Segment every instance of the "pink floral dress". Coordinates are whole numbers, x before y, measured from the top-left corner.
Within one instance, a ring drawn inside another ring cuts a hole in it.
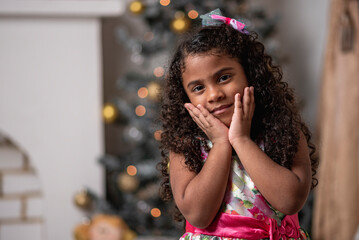
[[[280,226],[282,220],[285,216],[284,214],[274,209],[263,197],[256,187],[237,156],[232,156],[232,168],[230,180],[228,184],[223,204],[220,212],[233,215],[239,215],[256,219],[264,222],[269,225],[271,220]],[[190,232],[187,231],[179,240],[215,240],[213,239],[221,240],[230,239],[239,240],[244,238],[232,238],[217,236],[213,236],[200,233]],[[287,238],[285,239],[295,240],[310,239],[308,233],[302,229],[299,229],[300,237],[298,238]],[[207,158],[208,154],[202,147],[202,156],[204,162]],[[210,142],[209,144],[210,148],[212,145]],[[263,146],[259,146],[263,149]],[[269,239],[268,237],[263,239]]]

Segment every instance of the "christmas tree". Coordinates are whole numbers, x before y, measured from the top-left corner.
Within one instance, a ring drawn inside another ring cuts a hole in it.
[[[228,16],[238,19],[246,25],[246,29],[256,31],[266,46],[267,53],[275,56],[277,51],[274,35],[277,18],[267,16],[266,11],[260,7],[252,6],[245,0],[212,0],[207,1],[189,0],[146,0],[130,2],[124,18],[136,18],[137,23],[140,22],[145,30],[141,37],[133,36],[129,30],[120,25],[116,27],[116,34],[119,44],[125,45],[130,53],[130,61],[138,67],[119,75],[116,83],[118,95],[104,97],[106,101],[103,110],[106,134],[119,134],[116,138],[118,149],[114,151],[106,151],[105,155],[101,157],[100,162],[106,171],[106,199],[101,199],[89,190],[77,194],[76,204],[89,212],[89,216],[96,212],[107,213],[120,216],[137,235],[178,236],[182,233],[181,225],[176,224],[171,215],[172,204],[161,201],[158,191],[160,184],[160,174],[156,167],[161,158],[158,148],[158,143],[161,133],[160,124],[157,120],[159,116],[159,97],[161,86],[165,73],[165,63],[162,59],[168,59],[172,51],[181,35],[200,25],[202,20],[198,17],[219,7],[224,16]]]

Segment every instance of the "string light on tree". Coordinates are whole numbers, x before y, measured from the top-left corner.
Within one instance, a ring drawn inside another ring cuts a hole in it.
[[[135,166],[131,165],[127,167],[127,171],[128,175],[133,176],[135,176],[137,173],[137,168]]]
[[[191,19],[196,19],[198,16],[198,12],[195,10],[190,10],[187,15],[189,15],[187,16]]]
[[[163,6],[168,6],[170,4],[170,0],[160,0],[160,4]]]
[[[151,211],[151,215],[155,218],[157,218],[161,216],[161,212],[160,209],[156,208],[152,208]]]
[[[118,111],[115,105],[111,103],[108,103],[104,105],[102,113],[103,113],[103,116],[106,123],[112,123],[117,119],[118,115]]]
[[[129,126],[124,129],[124,135],[125,139],[132,143],[139,142],[141,141],[143,137],[143,133],[135,126]]]
[[[126,172],[122,172],[124,173],[119,174],[117,180],[118,186],[122,191],[127,192],[132,192],[136,191],[139,186],[139,180],[136,175],[132,176],[131,176]]]
[[[134,14],[141,14],[144,10],[145,6],[144,5],[141,1],[135,1],[131,2],[129,6],[129,10]]]
[[[158,100],[158,98],[161,88],[159,84],[155,82],[150,82],[147,87],[148,89],[148,94],[150,99],[154,100]]]
[[[162,132],[161,130],[158,130],[154,132],[154,136],[155,140],[160,141],[161,140],[161,136]]]
[[[141,87],[138,91],[137,93],[140,99],[141,98],[146,98],[148,95],[148,89],[145,87]]]
[[[153,74],[157,77],[162,77],[164,74],[164,68],[162,67],[156,67],[153,72]]]
[[[182,33],[186,32],[189,28],[190,26],[190,22],[188,18],[187,18],[183,12],[179,11],[177,12],[176,12],[175,16],[171,23],[171,27],[172,29],[175,33]]]
[[[138,105],[135,110],[136,115],[141,117],[144,116],[146,112],[146,108],[142,105]]]

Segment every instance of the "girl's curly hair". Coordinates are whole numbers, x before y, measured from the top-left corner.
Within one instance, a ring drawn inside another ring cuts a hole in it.
[[[298,149],[298,143],[300,136],[299,128],[306,138],[309,149],[312,166],[312,188],[316,187],[318,180],[314,177],[318,164],[318,159],[314,153],[316,149],[311,140],[311,133],[301,118],[298,110],[292,89],[288,87],[287,83],[282,81],[282,70],[274,64],[271,57],[266,54],[263,44],[258,41],[258,35],[253,32],[246,34],[240,32],[225,24],[217,26],[202,27],[197,33],[185,40],[178,46],[170,63],[163,90],[161,110],[162,131],[160,148],[163,160],[158,164],[162,173],[161,196],[165,201],[173,198],[169,180],[168,164],[170,151],[183,154],[185,158],[185,163],[191,171],[198,173],[202,167],[202,162],[200,146],[202,140],[208,138],[192,119],[184,107],[185,103],[189,101],[182,84],[182,74],[185,68],[185,60],[187,56],[207,53],[230,57],[238,60],[245,72],[249,86],[254,86],[255,103],[256,107],[252,121],[251,137],[255,142],[264,144],[265,153],[275,162],[289,169],[291,168],[294,156]],[[181,220],[181,214],[177,211],[174,219]]]

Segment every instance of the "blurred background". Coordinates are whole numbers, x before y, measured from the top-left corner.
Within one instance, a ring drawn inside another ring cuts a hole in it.
[[[161,131],[159,121],[159,96],[166,67],[176,44],[181,37],[200,24],[199,16],[217,8],[222,10],[223,15],[239,19],[246,24],[247,29],[256,31],[265,45],[266,50],[283,69],[285,80],[295,89],[303,119],[307,122],[319,151],[321,164],[319,184],[299,214],[301,226],[309,231],[315,239],[353,239],[359,223],[358,172],[359,115],[356,105],[359,100],[358,65],[358,1],[328,0],[309,1],[259,0],[124,0],[0,0],[0,240],[23,239],[51,240],[62,239],[88,240],[177,239],[183,234],[183,225],[173,222],[171,214],[172,204],[163,202],[158,195],[160,180],[156,165],[161,160],[158,147]]]

